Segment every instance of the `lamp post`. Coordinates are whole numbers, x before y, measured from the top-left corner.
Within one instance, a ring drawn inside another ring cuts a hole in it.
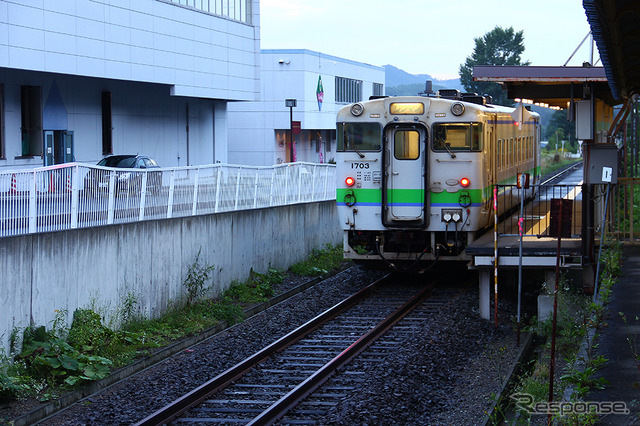
[[[289,108],[290,110],[290,125],[289,129],[290,143],[290,162],[294,162],[293,129],[293,116],[292,109],[297,106],[297,100],[295,99],[285,99],[285,106]]]

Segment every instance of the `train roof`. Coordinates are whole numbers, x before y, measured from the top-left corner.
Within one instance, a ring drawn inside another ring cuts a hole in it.
[[[398,100],[415,101],[426,98],[430,100],[442,100],[452,102],[461,102],[470,108],[489,113],[501,113],[510,114],[515,110],[515,106],[511,107],[495,104],[491,104],[491,96],[482,96],[475,93],[462,93],[458,90],[450,89],[440,90],[435,93],[431,93],[416,95],[386,96],[372,96],[369,101],[389,99]],[[533,116],[540,117],[537,113],[530,111]]]

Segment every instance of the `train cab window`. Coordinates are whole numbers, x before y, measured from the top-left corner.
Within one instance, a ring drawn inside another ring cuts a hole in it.
[[[380,124],[376,123],[337,123],[337,151],[379,151],[381,147],[382,134]]]
[[[436,151],[444,151],[448,150],[457,151],[480,151],[482,148],[482,126],[478,123],[441,123],[433,125],[433,149]]]
[[[419,156],[419,145],[420,137],[418,132],[414,130],[405,130],[401,131],[396,131],[394,135],[394,154],[396,159],[403,160],[416,160]]]

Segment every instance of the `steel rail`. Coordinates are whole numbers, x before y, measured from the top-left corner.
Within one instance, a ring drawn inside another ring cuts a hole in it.
[[[283,416],[292,408],[322,385],[337,369],[343,366],[369,346],[374,341],[418,306],[427,296],[434,284],[426,285],[423,290],[377,325],[305,380],[247,424],[252,425],[271,425]]]
[[[548,184],[552,181],[571,171],[576,168],[580,167],[584,163],[580,162],[578,162],[573,164],[565,169],[550,177],[546,180],[545,181],[540,183],[540,186],[544,186]]]
[[[310,320],[281,338],[210,380],[138,422],[134,426],[146,426],[167,424],[191,408],[203,402],[208,396],[217,392],[225,387],[231,382],[245,374],[255,366],[269,357],[307,335],[342,312],[353,306],[368,295],[391,275],[387,274],[358,292]]]

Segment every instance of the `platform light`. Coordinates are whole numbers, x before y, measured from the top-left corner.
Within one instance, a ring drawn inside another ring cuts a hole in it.
[[[460,184],[461,186],[466,188],[467,187],[470,185],[470,181],[469,178],[463,177],[464,178],[460,179]]]
[[[355,179],[352,177],[347,177],[345,180],[345,184],[349,187],[353,186],[355,183]]]

